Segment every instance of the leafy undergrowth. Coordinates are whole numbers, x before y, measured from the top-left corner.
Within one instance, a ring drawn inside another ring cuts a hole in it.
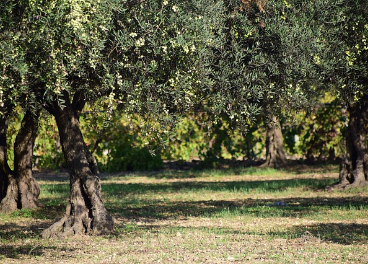
[[[41,200],[46,207],[36,210],[22,210],[8,215],[0,214],[0,263],[200,263],[368,263],[368,249],[366,243],[368,236],[368,197],[366,188],[343,191],[328,192],[323,188],[337,180],[338,174],[330,171],[313,168],[298,170],[272,170],[244,169],[213,171],[170,171],[166,172],[105,175],[102,179],[102,189],[106,206],[115,219],[115,230],[108,236],[94,237],[78,236],[62,240],[55,239],[43,240],[39,237],[42,231],[63,214],[68,193],[67,180],[50,175],[39,178],[41,186]]]

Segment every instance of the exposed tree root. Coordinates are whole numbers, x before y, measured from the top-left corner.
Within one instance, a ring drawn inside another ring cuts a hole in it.
[[[368,182],[364,180],[362,181],[355,181],[351,183],[348,181],[339,182],[332,185],[326,187],[326,191],[343,190],[345,190],[355,188],[360,188],[364,187],[368,185]]]
[[[8,184],[5,197],[1,200],[0,207],[0,212],[7,213],[9,213],[17,210],[19,206],[18,207],[19,199],[18,201],[19,195],[18,196],[19,190],[16,179],[11,175],[9,175],[8,178]]]
[[[366,181],[362,181],[356,182],[356,181],[343,187],[344,190],[355,188],[361,188],[367,186],[368,184]]]
[[[39,202],[38,198],[40,191],[38,184],[34,178],[29,178],[21,180],[15,179],[12,175],[8,175],[8,184],[6,193],[5,197],[1,200],[0,207],[0,212],[9,213],[14,211],[18,209],[29,209],[41,207],[42,203]]]
[[[98,177],[96,176],[89,176],[84,179],[79,179],[74,182],[71,189],[70,199],[66,209],[66,215],[47,229],[43,231],[42,236],[43,238],[60,237],[62,238],[79,234],[94,235],[109,234],[113,229],[113,219],[107,212],[102,202]]]
[[[338,182],[336,183],[326,187],[326,189],[325,187],[326,191],[342,190],[347,186],[351,184],[347,181],[342,183]]]

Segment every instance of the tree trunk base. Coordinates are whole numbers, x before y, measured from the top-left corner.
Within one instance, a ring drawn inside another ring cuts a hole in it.
[[[8,184],[6,188],[6,193],[5,197],[1,200],[0,207],[0,212],[5,213],[10,213],[19,209],[19,190],[17,182],[15,178],[11,175],[9,176],[8,177]]]
[[[102,220],[104,218],[105,223],[98,226],[92,226],[92,223],[97,221],[91,218],[78,219],[71,215],[65,215],[64,217],[42,232],[42,239],[48,239],[53,237],[64,238],[69,237],[77,235],[105,235],[110,234],[113,228],[113,221],[111,216],[107,215],[98,217]],[[70,203],[67,207],[67,210],[71,208]]]
[[[47,229],[43,231],[42,236],[45,239],[53,237],[57,237],[62,238],[77,235],[98,235],[109,234],[113,229],[113,225],[114,225],[112,217],[108,214],[102,202],[101,198],[99,181],[97,176],[89,176],[84,179],[78,179],[72,184],[71,189],[70,199],[66,209],[66,215]]]
[[[355,181],[351,183],[347,181],[343,181],[345,182],[339,182],[332,185],[326,187],[327,192],[328,191],[339,190],[346,190],[354,188],[359,188],[364,187],[368,185],[368,182],[366,181]]]
[[[351,184],[347,181],[345,182],[338,182],[329,186],[326,187],[326,191],[341,190],[342,190],[347,186]]]
[[[275,161],[269,160],[267,160],[258,167],[263,168],[273,168],[275,169],[284,167],[288,165],[288,164],[285,160]]]
[[[38,113],[35,117],[30,111],[27,111],[22,121],[20,130],[19,130],[14,143],[14,171],[11,170],[7,162],[7,148],[6,133],[7,127],[4,119],[1,120],[0,125],[0,175],[1,173],[0,182],[1,185],[0,190],[0,197],[1,201],[0,206],[0,211],[3,212],[9,213],[18,209],[28,209],[37,208],[42,206],[38,199],[40,192],[39,186],[32,174],[32,163],[33,149],[38,127]]]
[[[54,237],[63,238],[75,235],[82,234],[90,234],[92,229],[91,230],[90,225],[91,219],[87,218],[81,219],[77,219],[71,215],[71,205],[70,202],[67,206],[67,211],[69,211],[69,214],[67,214],[61,219],[55,223],[47,229],[45,229],[42,233],[42,238],[50,238]]]
[[[42,207],[43,205],[38,199],[40,192],[40,190],[39,185],[33,177],[32,177],[25,180],[19,180],[18,183],[19,192],[20,200],[20,209],[30,209]]]
[[[281,128],[279,120],[276,116],[272,116],[269,120],[266,120],[267,124],[266,145],[266,161],[260,166],[264,168],[278,168],[287,165],[287,161],[285,153],[283,147],[283,137]]]
[[[342,188],[345,190],[353,188],[360,188],[368,185],[368,183],[365,181],[362,181],[358,182],[354,182],[350,184],[349,184]]]
[[[351,183],[343,184],[339,183],[331,185],[332,186],[327,186],[326,189],[327,191],[342,190],[346,190],[356,188],[361,188],[367,186],[368,184],[367,182],[363,182],[359,183]]]
[[[6,193],[5,197],[1,200],[0,207],[0,212],[9,213],[17,210],[18,209],[30,209],[42,207],[42,203],[39,202],[38,197],[40,192],[38,183],[36,182],[34,178],[29,178],[21,180],[17,179],[12,175],[8,175],[8,184],[6,187]]]

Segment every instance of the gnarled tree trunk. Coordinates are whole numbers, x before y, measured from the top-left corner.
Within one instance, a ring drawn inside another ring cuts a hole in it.
[[[358,102],[348,107],[349,117],[348,127],[347,128],[345,141],[346,147],[345,154],[340,164],[339,175],[339,182],[329,188],[346,188],[364,186],[368,184],[368,160],[367,137],[368,98],[368,96],[365,96]]]
[[[14,145],[14,172],[18,185],[19,201],[21,209],[28,208],[35,208],[41,206],[41,203],[37,200],[40,193],[40,189],[38,184],[34,178],[33,179],[32,168],[33,150],[36,137],[38,130],[38,123],[39,111],[35,115],[28,111],[27,111],[22,121],[21,128],[18,133]]]
[[[280,123],[276,116],[273,116],[266,121],[267,125],[266,146],[266,161],[260,167],[271,167],[276,168],[287,164],[287,161],[283,147],[283,138]]]
[[[16,188],[16,184],[14,178],[13,173],[8,164],[7,157],[7,126],[5,118],[1,118],[0,121],[0,202],[1,200],[0,207],[0,212],[9,212],[17,210],[18,204],[17,197],[18,199],[17,191],[17,187],[14,191],[14,185]],[[10,197],[14,197],[11,200]]]
[[[1,173],[1,192],[0,196],[1,200],[0,207],[0,211],[5,212],[11,212],[18,209],[31,208],[36,208],[42,205],[39,201],[38,198],[40,191],[39,185],[33,177],[32,172],[32,165],[33,149],[38,127],[38,112],[36,116],[29,111],[27,111],[22,121],[20,129],[16,137],[14,145],[14,172],[9,168],[7,160],[6,147],[6,133],[7,127],[5,118],[1,120],[0,131]]]
[[[43,232],[42,237],[47,238],[55,236],[62,237],[78,234],[103,234],[110,233],[113,228],[113,220],[106,210],[102,200],[101,189],[98,175],[97,164],[87,149],[80,129],[79,116],[84,104],[80,102],[78,103],[79,98],[76,96],[71,104],[68,94],[65,97],[65,105],[61,108],[55,104],[50,112],[55,116],[56,122],[59,130],[59,134],[63,152],[70,175],[70,195],[69,200],[64,217]]]

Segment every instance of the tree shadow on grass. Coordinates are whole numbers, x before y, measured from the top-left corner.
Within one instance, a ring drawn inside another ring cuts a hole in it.
[[[46,222],[38,223],[39,224],[26,225],[22,226],[15,223],[10,223],[0,224],[0,236],[1,240],[0,241],[8,240],[23,239],[27,239],[38,238],[43,230],[44,229],[50,226],[52,224],[51,220]]]
[[[328,185],[332,184],[335,181],[331,179],[302,179],[294,178],[296,179],[280,180],[245,181],[229,181],[207,182],[203,181],[197,182],[176,182],[154,183],[136,183],[118,184],[112,183],[102,184],[102,191],[109,195],[114,195],[119,194],[123,196],[130,193],[140,194],[157,192],[164,193],[187,191],[197,192],[206,191],[211,191],[216,192],[223,191],[249,193],[268,193],[279,192],[289,188],[301,188],[299,187],[315,190],[323,190]]]
[[[30,239],[38,239],[43,229],[47,227],[52,223],[49,222],[47,223],[42,223],[35,225],[24,226],[18,225],[14,223],[8,223],[0,225],[0,256],[3,256],[7,258],[18,259],[25,255],[30,256],[40,256],[44,254],[44,251],[47,247],[41,245],[33,244],[29,244],[22,242],[22,245],[13,245],[23,241]]]
[[[360,224],[350,223],[347,224],[343,223],[320,223],[311,225],[295,226],[291,228],[286,232],[281,232],[277,235],[281,236],[285,236],[287,234],[292,234],[308,239],[308,237],[315,237],[320,239],[323,241],[335,243],[343,245],[348,245],[366,243],[368,240],[368,225],[364,224]]]
[[[271,170],[275,173],[281,173],[285,172],[297,174],[304,174],[309,173],[313,174],[318,173],[325,173],[338,172],[338,169],[336,165],[328,163],[305,164],[305,162],[296,160],[289,160],[287,165],[276,170],[268,168],[261,168],[260,165],[264,163],[264,160],[238,160],[220,159],[216,162],[217,166],[214,168],[203,166],[206,162],[197,160],[189,161],[168,161],[164,163],[164,168],[160,170],[144,171],[132,171],[110,172],[101,172],[100,179],[107,179],[112,178],[141,176],[159,179],[191,179],[201,177],[205,174],[211,174],[214,172],[219,175],[263,175],[265,171]],[[64,170],[59,171],[34,171],[33,175],[37,180],[51,182],[55,181],[69,183],[69,174]]]
[[[368,225],[365,224],[321,223],[319,224],[294,226],[284,231],[269,231],[263,232],[258,230],[256,233],[252,230],[241,229],[228,227],[219,227],[213,226],[209,227],[205,226],[196,227],[180,226],[150,224],[140,225],[132,225],[128,226],[122,225],[116,228],[111,235],[116,237],[125,236],[125,234],[131,232],[135,234],[149,231],[151,233],[158,233],[164,231],[165,233],[170,232],[174,234],[178,232],[195,232],[196,230],[210,234],[221,235],[238,235],[242,236],[246,235],[251,236],[251,235],[264,236],[274,238],[295,239],[300,243],[305,243],[309,242],[314,243],[328,242],[343,245],[350,245],[366,243],[368,239]]]
[[[145,232],[154,233],[158,233],[163,232],[167,234],[172,233],[170,234],[175,234],[188,231],[193,232],[197,230],[210,234],[220,235],[224,234],[229,235],[254,235],[254,232],[243,230],[235,229],[231,227],[218,227],[214,226],[210,227],[206,226],[189,226],[173,225],[169,224],[165,225],[158,225],[154,223],[147,223],[143,225],[137,225],[133,223],[128,224],[122,223],[116,225],[116,227],[110,235],[112,237],[125,237],[126,234],[129,233],[136,235],[142,233],[147,233]]]
[[[29,257],[33,257],[42,256],[44,255],[46,250],[58,250],[56,246],[33,245],[30,244],[26,245],[0,245],[0,261],[1,263],[1,258],[16,259],[23,259],[24,262],[24,256]],[[74,251],[74,249],[70,247],[69,251]]]
[[[250,199],[226,201],[200,201],[178,202],[152,201],[154,200],[140,201],[143,206],[135,206],[128,202],[124,208],[119,204],[114,203],[106,205],[108,209],[113,215],[133,220],[139,219],[146,222],[154,221],[162,219],[175,219],[185,217],[222,217],[238,215],[245,215],[253,217],[262,218],[289,217],[296,218],[304,217],[316,214],[320,212],[334,209],[345,210],[347,211],[352,209],[361,210],[366,210],[368,207],[368,200],[358,196],[357,197],[341,198],[289,198],[280,200],[276,199]]]
[[[15,246],[1,246],[0,244],[0,257],[1,255],[7,258],[14,259],[20,259],[22,255],[35,256],[41,256],[45,253],[42,247],[32,246],[33,245]]]
[[[287,189],[304,188],[307,190],[323,190],[325,186],[331,184],[331,179],[313,179],[306,179],[270,180],[260,181],[196,182],[175,182],[153,183],[130,183],[124,184],[108,183],[102,185],[103,196],[108,200],[119,201],[113,203],[111,202],[106,204],[107,208],[113,213],[117,213],[124,212],[125,216],[132,217],[136,215],[141,217],[162,218],[169,218],[178,215],[212,215],[227,210],[231,212],[238,211],[261,217],[265,217],[265,209],[257,213],[257,206],[265,206],[278,201],[266,200],[231,202],[224,201],[218,202],[205,201],[203,202],[189,202],[165,203],[159,200],[154,200],[150,199],[144,200],[139,197],[148,194],[160,194],[163,198],[174,193],[189,193],[193,196],[197,194],[199,198],[204,191],[209,192],[228,192],[232,197],[236,197],[237,193],[274,193],[281,192]],[[65,210],[65,201],[68,195],[68,187],[59,185],[56,187],[50,187],[49,191],[56,195],[65,198],[49,199],[46,198],[41,200],[48,207],[38,209],[32,217],[39,219],[54,219],[60,217]],[[302,197],[289,200],[284,200],[289,206],[275,210],[270,209],[268,213],[271,216],[299,216],[305,212],[312,212],[307,203],[316,204],[327,204],[336,205],[337,199],[331,202],[310,199],[306,200]],[[138,204],[144,204],[145,206],[135,208]],[[345,204],[346,200],[339,203]]]
[[[71,251],[72,252],[78,250],[72,247],[67,247],[69,248],[63,247],[61,248],[57,246],[47,246],[40,244],[15,245],[1,245],[0,243],[0,263],[2,258],[14,259],[18,260],[22,259],[25,262],[24,258],[35,257],[44,255],[46,251],[54,251],[58,252],[61,256],[62,258],[63,252],[67,252],[69,256]]]

